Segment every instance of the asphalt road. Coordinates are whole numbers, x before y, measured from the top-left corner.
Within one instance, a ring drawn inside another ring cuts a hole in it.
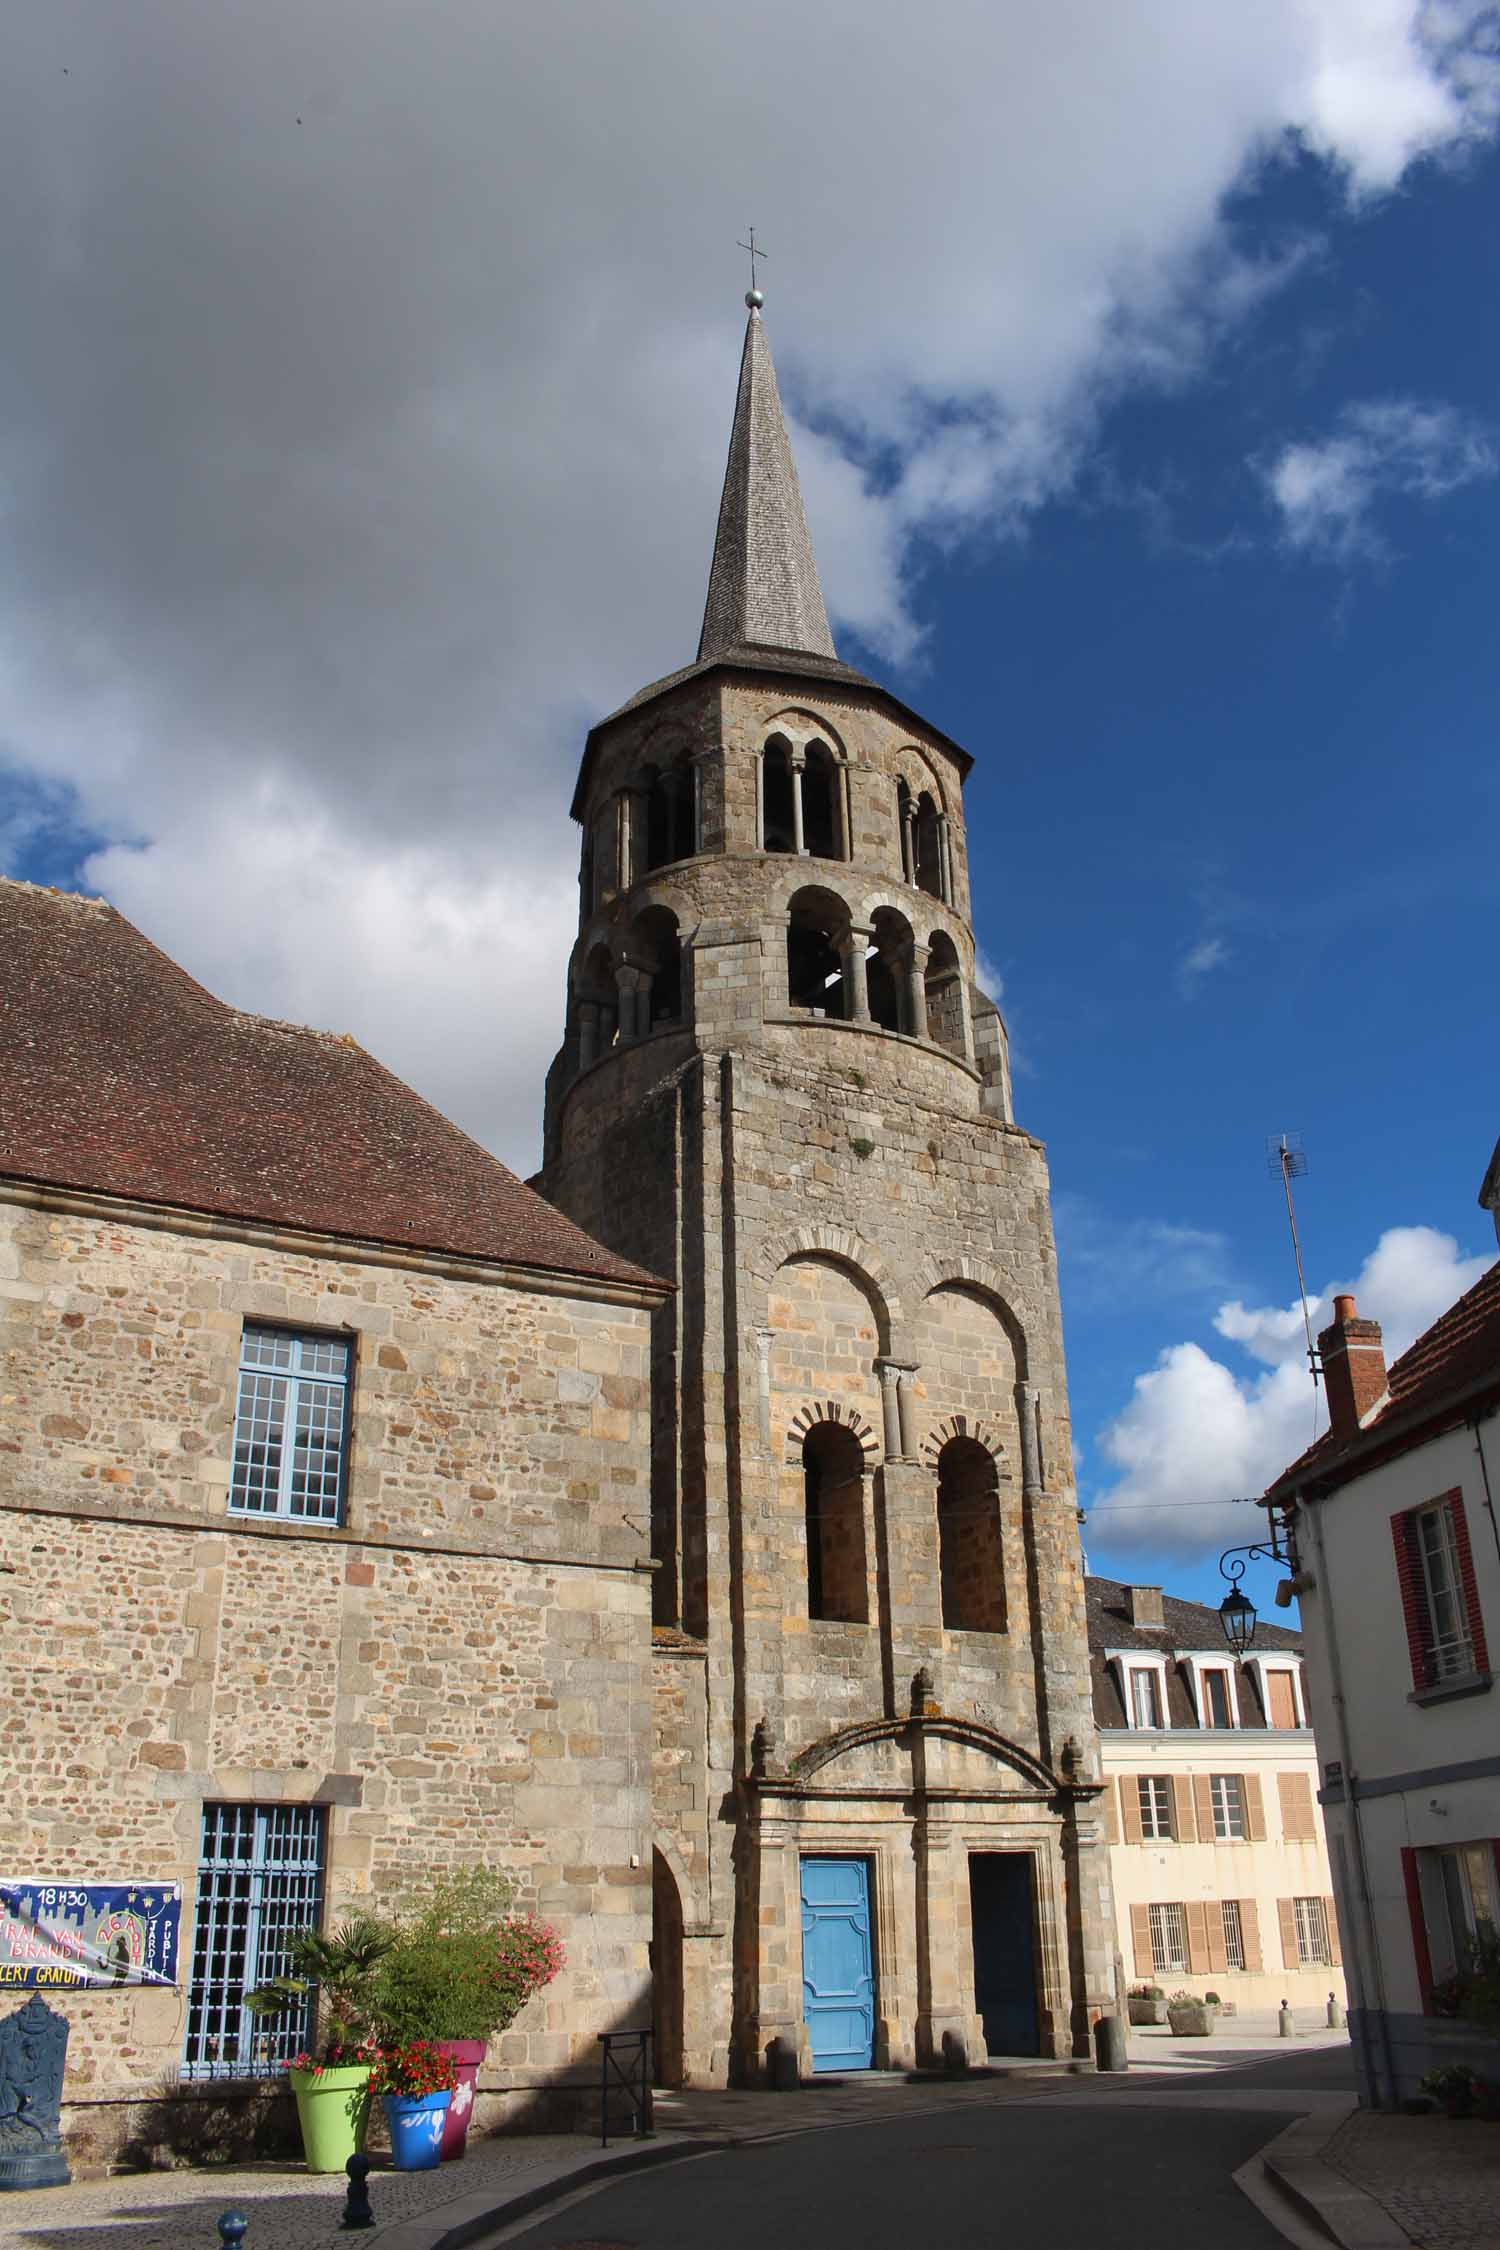
[[[1159,2099],[1115,2107],[1058,2100],[976,2106],[884,2124],[819,2131],[661,2168],[589,2196],[510,2240],[525,2250],[914,2250],[1204,2250],[1285,2250],[1285,2240],[1232,2183],[1231,2174],[1298,2114],[1224,2109],[1160,2083]]]

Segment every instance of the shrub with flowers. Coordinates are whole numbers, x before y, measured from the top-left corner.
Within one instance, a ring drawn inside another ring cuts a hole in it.
[[[379,2050],[370,2085],[376,2095],[420,2098],[442,2091],[453,2092],[458,2083],[457,2066],[437,2045],[428,2040],[415,2039]]]
[[[532,1996],[556,1978],[566,1960],[561,1938],[551,1925],[528,1913],[512,1917],[500,1928],[495,1948],[494,1989],[505,2004],[505,2013],[498,2019],[496,2029],[509,2023]]]
[[[380,1970],[377,2010],[386,2043],[422,2039],[487,2041],[493,2033],[508,2026],[530,1998],[557,1975],[565,1959],[561,1940],[550,1926],[529,1914],[512,1912],[514,1885],[507,1877],[487,1868],[471,1867],[438,1881],[420,1906],[395,1923],[396,1943]]]
[[[355,2042],[329,2041],[317,2054],[305,2050],[294,2056],[290,2068],[317,2076],[325,2070],[352,2067],[374,2066],[380,2051],[378,2045],[369,2039]]]

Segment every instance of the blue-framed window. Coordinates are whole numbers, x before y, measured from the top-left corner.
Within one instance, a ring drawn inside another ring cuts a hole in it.
[[[183,2075],[192,2078],[237,2077],[280,2071],[310,2042],[313,2000],[275,2016],[255,2015],[245,2006],[245,1994],[288,1969],[287,1941],[298,1931],[320,1924],[324,1854],[324,1814],[319,1806],[210,1803],[204,1805]]]
[[[337,1523],[341,1515],[346,1466],[351,1345],[347,1337],[246,1323],[242,1337],[232,1477],[228,1504],[231,1511]]]

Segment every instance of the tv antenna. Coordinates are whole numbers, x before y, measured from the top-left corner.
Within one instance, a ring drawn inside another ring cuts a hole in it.
[[[1311,1331],[1309,1307],[1292,1190],[1292,1179],[1307,1176],[1308,1164],[1300,1133],[1283,1133],[1267,1139],[1268,1170],[1273,1178],[1279,1178],[1283,1188],[1296,1267],[1309,1368],[1316,1393],[1321,1377],[1321,1367]]]

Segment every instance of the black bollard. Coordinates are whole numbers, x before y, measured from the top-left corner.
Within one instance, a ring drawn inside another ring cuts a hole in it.
[[[1129,2058],[1124,2024],[1118,2015],[1109,2014],[1100,2016],[1095,2022],[1094,2033],[1097,2069],[1102,2072],[1123,2072],[1129,2069]]]
[[[370,2166],[369,2156],[357,2152],[347,2159],[345,2168],[349,2183],[341,2225],[342,2230],[372,2228],[376,2223],[371,2205],[367,2183]]]
[[[223,2250],[242,2250],[248,2224],[248,2216],[243,2210],[231,2208],[223,2212],[217,2222],[217,2230]]]

